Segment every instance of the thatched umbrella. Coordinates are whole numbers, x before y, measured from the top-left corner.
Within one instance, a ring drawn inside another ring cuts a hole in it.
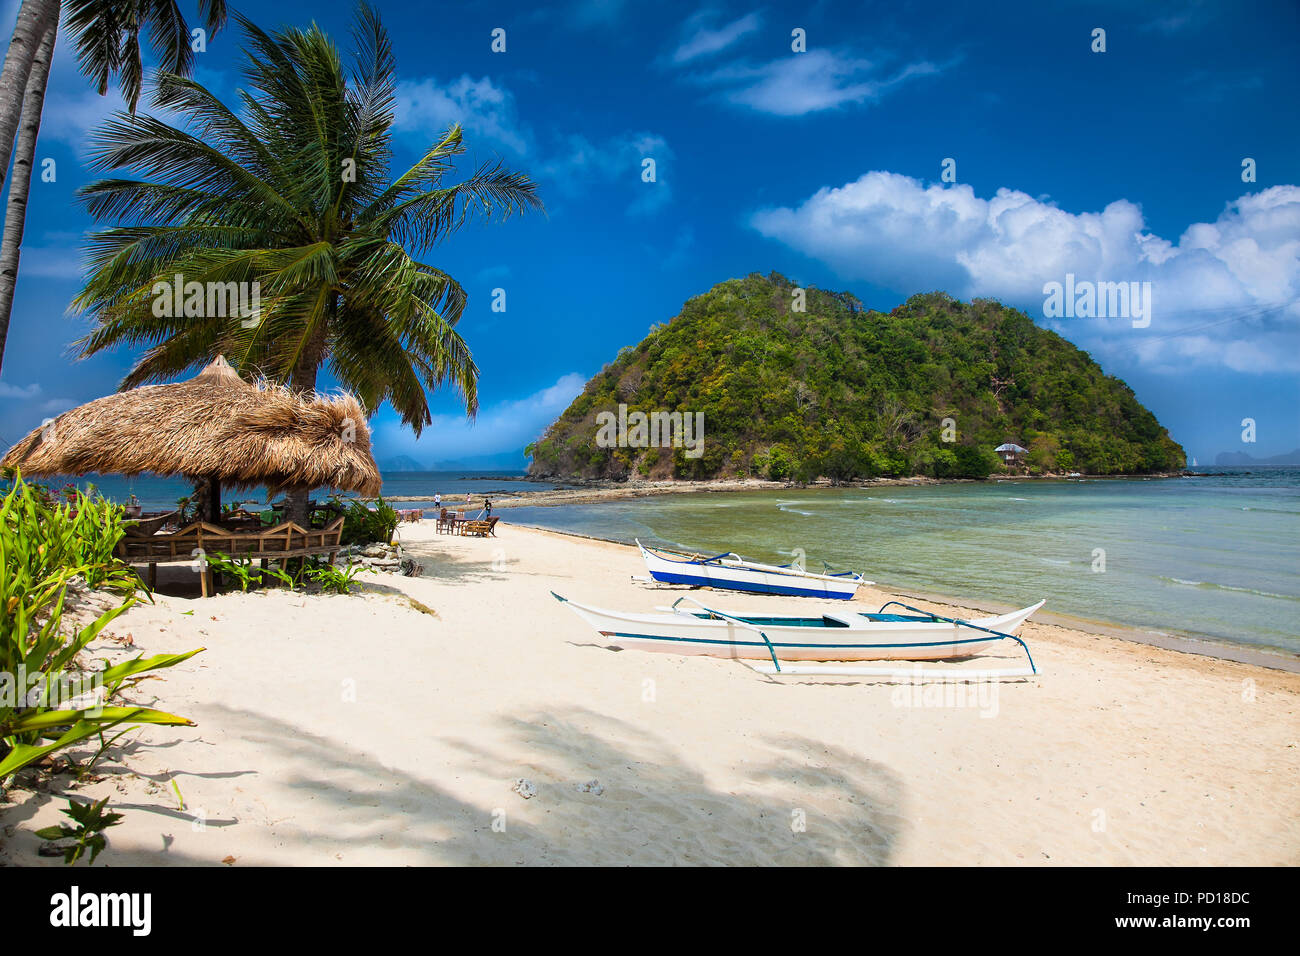
[[[365,411],[353,396],[304,398],[281,386],[245,382],[221,356],[194,378],[180,383],[141,387],[107,396],[70,410],[22,438],[0,461],[0,466],[20,468],[25,476],[42,477],[91,473],[182,475],[207,488],[207,517],[213,521],[219,514],[220,485],[242,488],[266,485],[274,492],[325,486],[372,495],[380,493],[381,477],[372,456]]]

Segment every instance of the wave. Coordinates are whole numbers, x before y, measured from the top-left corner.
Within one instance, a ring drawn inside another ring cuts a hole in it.
[[[1219,584],[1212,582],[1197,581],[1165,576],[1158,576],[1159,580],[1165,581],[1176,585],[1192,587],[1210,590],[1218,590],[1251,594],[1270,598],[1300,602],[1300,595],[1290,595],[1271,592],[1245,587]]]

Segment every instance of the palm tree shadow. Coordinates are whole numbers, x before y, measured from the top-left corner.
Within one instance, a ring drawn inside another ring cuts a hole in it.
[[[743,782],[732,790],[719,789],[671,744],[631,724],[583,708],[498,719],[513,757],[467,740],[445,738],[460,756],[460,768],[430,761],[427,771],[394,768],[370,753],[266,715],[212,705],[206,720],[222,720],[228,733],[256,743],[262,753],[258,799],[270,819],[260,823],[240,813],[241,825],[269,825],[276,844],[305,848],[314,863],[349,863],[364,849],[369,862],[430,864],[619,865],[633,862],[664,865],[769,864],[787,865],[882,864],[890,862],[901,824],[902,783],[888,768],[844,750],[796,736],[758,741],[760,759],[744,765]],[[477,805],[452,794],[437,781],[454,776],[499,779],[499,796]],[[113,855],[116,865],[155,865],[168,859],[154,852],[121,850]],[[527,801],[510,789],[519,776],[532,781],[537,794]],[[307,817],[294,814],[304,797],[330,810]],[[583,791],[579,786],[596,778],[602,793]],[[531,756],[522,764],[517,743]]]

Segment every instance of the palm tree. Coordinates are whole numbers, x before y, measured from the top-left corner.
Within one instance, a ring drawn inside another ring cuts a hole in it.
[[[335,45],[317,26],[268,34],[238,16],[246,37],[244,79],[238,114],[197,82],[172,73],[159,74],[153,102],[191,120],[181,129],[151,115],[116,116],[99,129],[91,148],[97,169],[133,168],[145,179],[108,178],[82,188],[82,201],[95,220],[119,223],[90,237],[90,276],[73,306],[93,317],[97,325],[77,345],[83,357],[117,345],[147,346],[121,387],[166,380],[224,354],[243,372],[255,371],[302,391],[314,390],[322,365],[373,410],[387,400],[417,435],[431,420],[426,391],[450,382],[461,393],[468,415],[476,412],[477,367],[455,326],[466,305],[466,292],[451,276],[418,258],[477,215],[487,219],[543,208],[529,177],[498,165],[481,166],[460,182],[444,184],[465,147],[459,125],[448,129],[411,168],[389,181],[395,81],[391,44],[376,12],[362,4],[354,28],[354,65],[346,71]],[[256,316],[204,304],[170,316],[165,293],[178,275],[188,282],[259,292]]]
[[[0,187],[13,156],[13,172],[8,194],[3,236],[0,240],[0,361],[2,365],[19,265],[31,176],[53,49],[55,45],[61,9],[66,9],[67,23],[77,41],[82,71],[95,80],[98,93],[106,94],[112,78],[117,76],[131,113],[136,110],[144,79],[140,33],[147,26],[150,46],[155,57],[172,72],[188,75],[193,64],[190,27],[175,2],[168,0],[58,0],[23,0],[0,76]],[[225,0],[199,0],[199,10],[210,33],[215,34],[226,22]]]

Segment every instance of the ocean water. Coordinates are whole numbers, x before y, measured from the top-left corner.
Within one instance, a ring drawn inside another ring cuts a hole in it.
[[[436,493],[463,501],[464,495],[470,493],[477,502],[482,496],[527,490],[551,490],[561,485],[522,479],[522,472],[496,471],[445,471],[441,472],[384,472],[382,493],[388,503],[400,508],[409,504],[403,497],[413,495],[430,496]],[[183,479],[144,475],[133,478],[89,475],[72,480],[43,482],[57,489],[70,481],[84,489],[92,485],[101,495],[123,503],[134,494],[145,510],[161,510],[175,508],[178,499],[192,494],[194,485]],[[258,510],[267,504],[266,490],[261,488],[242,491],[223,490],[223,503],[245,502],[250,510]],[[432,507],[432,502],[409,502],[410,507]],[[312,497],[328,496],[329,490],[317,490]]]
[[[511,509],[510,521],[630,542],[633,538],[708,553],[730,550],[756,560],[784,563],[802,548],[809,569],[853,569],[888,587],[1022,606],[1047,598],[1047,610],[1172,635],[1192,636],[1300,654],[1300,468],[1217,469],[1210,477],[1104,480],[1006,480],[984,483],[665,496],[588,505]]]

